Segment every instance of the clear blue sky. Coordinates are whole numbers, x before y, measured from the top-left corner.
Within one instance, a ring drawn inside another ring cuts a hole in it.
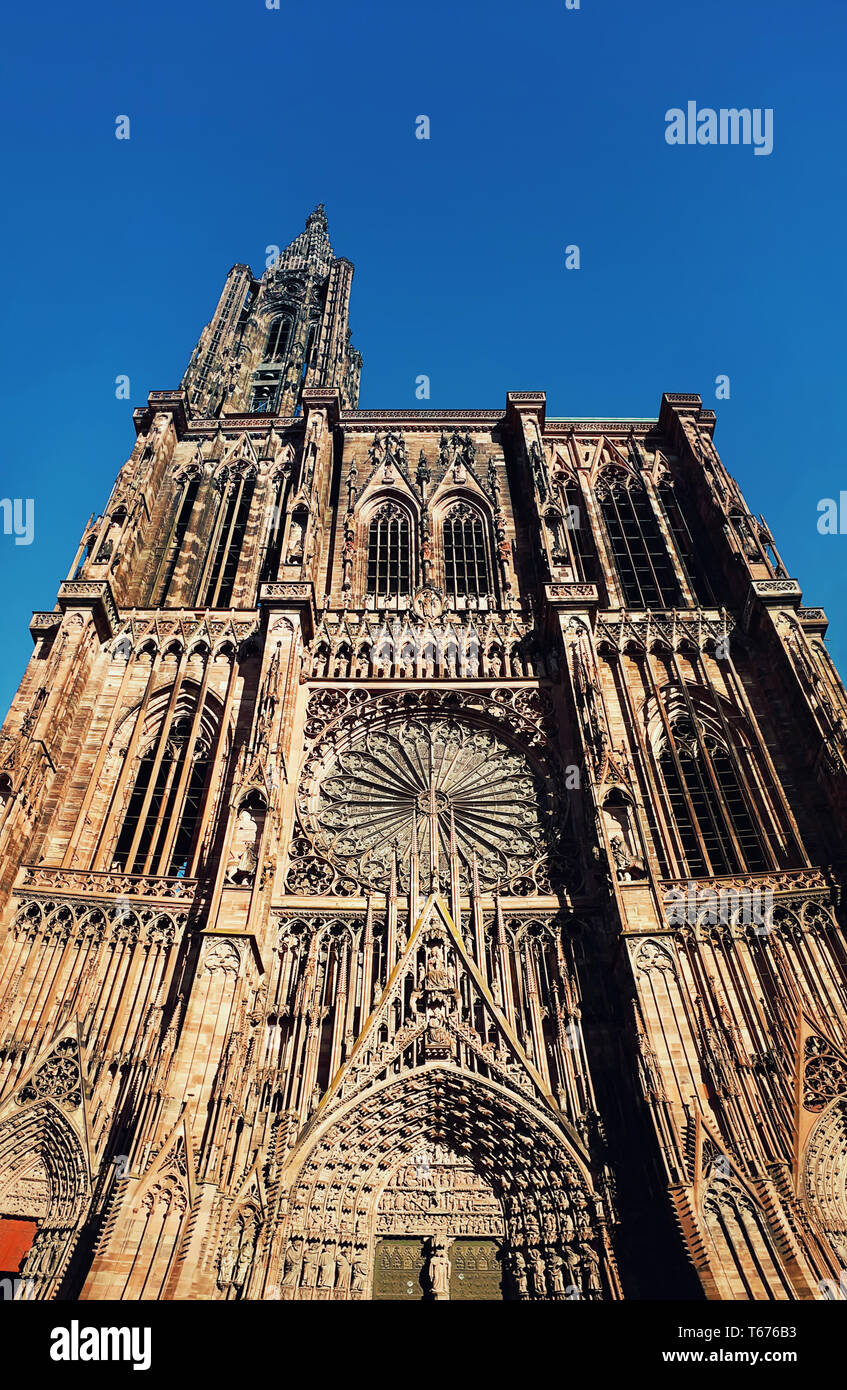
[[[847,670],[846,537],[817,534],[817,502],[847,488],[841,409],[845,370],[845,68],[847,13],[843,0],[716,0],[695,6],[672,0],[583,0],[577,12],[558,0],[352,4],[265,6],[265,0],[130,0],[74,6],[47,2],[7,9],[0,62],[4,180],[1,496],[35,498],[35,540],[28,548],[0,533],[2,708],[7,707],[30,650],[30,610],[51,607],[89,513],[100,510],[134,439],[131,414],[150,390],[175,387],[232,262],[263,269],[266,245],[291,240],[316,202],[325,201],[334,249],[355,263],[351,325],[364,358],[361,406],[415,408],[415,376],[431,376],[431,406],[497,408],[509,389],[545,389],[550,415],[653,416],[663,391],[697,391],[718,413],[716,444],[755,512],[763,512],[807,601],[828,608],[833,656]],[[691,100],[701,107],[764,106],[774,110],[774,151],[765,158],[744,147],[673,147],[665,144],[665,111]],[[564,247],[580,245],[582,269],[566,271]],[[730,375],[731,400],[714,401],[718,374]],[[131,377],[131,400],[115,400],[115,376]],[[130,116],[131,140],[115,140],[116,116]],[[414,139],[419,114],[431,117],[431,140]]]

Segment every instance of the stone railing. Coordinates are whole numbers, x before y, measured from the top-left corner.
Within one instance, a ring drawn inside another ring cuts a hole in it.
[[[96,898],[101,900],[124,899],[131,901],[140,900],[150,903],[177,903],[188,906],[193,902],[197,881],[193,879],[117,872],[101,872],[45,866],[22,865],[14,889],[16,895],[46,894],[51,896]]]

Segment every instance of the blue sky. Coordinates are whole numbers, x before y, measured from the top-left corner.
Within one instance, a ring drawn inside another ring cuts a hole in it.
[[[27,547],[0,533],[2,581],[0,703],[5,710],[30,652],[30,610],[52,607],[88,515],[99,510],[133,442],[132,411],[153,390],[176,386],[232,262],[263,269],[266,245],[292,240],[316,202],[325,201],[335,250],[355,263],[351,321],[364,361],[361,406],[416,408],[415,377],[431,376],[431,406],[497,408],[508,390],[544,389],[552,416],[654,416],[663,391],[698,391],[718,413],[716,444],[755,512],[763,512],[807,603],[828,608],[832,655],[847,670],[846,536],[819,535],[817,501],[847,488],[840,413],[845,373],[844,160],[847,11],[841,0],[716,0],[694,7],[663,0],[583,0],[576,12],[553,0],[520,6],[449,0],[422,5],[324,3],[268,10],[264,0],[66,5],[47,3],[7,10],[0,66],[6,214],[0,236],[6,279],[0,347],[2,496],[34,498],[36,538]],[[764,158],[743,147],[672,147],[665,143],[665,111],[693,99],[701,106],[773,108],[774,150]],[[415,140],[415,117],[430,116],[431,140]],[[715,377],[729,375],[731,399],[715,401]],[[131,140],[115,140],[116,116],[130,116]],[[568,244],[580,245],[580,270],[564,269]],[[115,399],[117,375],[130,376],[131,400]]]

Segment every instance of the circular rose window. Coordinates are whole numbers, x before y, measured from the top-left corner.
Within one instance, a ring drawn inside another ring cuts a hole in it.
[[[451,841],[455,846],[465,884],[470,881],[474,860],[482,889],[528,871],[545,853],[546,796],[526,757],[492,731],[445,718],[411,719],[365,730],[325,768],[309,818],[316,850],[334,862],[345,874],[383,888],[387,885],[396,845],[402,878],[406,878],[416,837],[422,888],[428,889],[436,871],[442,885],[448,876]]]

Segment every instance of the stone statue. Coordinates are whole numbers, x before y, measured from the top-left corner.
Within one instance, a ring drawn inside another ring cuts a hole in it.
[[[428,1271],[433,1298],[441,1301],[448,1300],[450,1296],[449,1280],[450,1282],[451,1265],[448,1257],[446,1241],[438,1238],[433,1238]]]

